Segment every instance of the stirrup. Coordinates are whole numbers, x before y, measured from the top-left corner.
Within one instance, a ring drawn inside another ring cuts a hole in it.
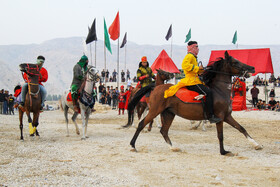
[[[209,118],[209,122],[212,123],[219,123],[222,119],[219,118],[214,115],[213,115]]]

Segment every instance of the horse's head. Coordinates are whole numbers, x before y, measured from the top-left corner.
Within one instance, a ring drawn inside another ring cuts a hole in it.
[[[234,58],[230,56],[229,55],[227,51],[225,51],[225,58],[226,66],[230,67],[228,68],[230,72],[228,72],[232,75],[241,76],[247,77],[246,78],[250,77],[251,73],[255,73],[255,68],[252,66],[247,65]]]
[[[174,74],[160,69],[157,69],[157,73],[159,77],[163,80],[169,80],[174,78]]]
[[[88,78],[96,82],[98,82],[99,77],[100,77],[98,73],[99,72],[94,66],[88,65],[88,71],[87,72]]]
[[[22,63],[24,64],[20,64],[19,66],[20,70],[21,71],[29,75],[29,76],[38,75],[39,75],[40,69],[38,65],[36,64]]]

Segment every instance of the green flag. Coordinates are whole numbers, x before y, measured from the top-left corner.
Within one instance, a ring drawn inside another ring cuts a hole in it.
[[[237,31],[235,31],[235,33],[233,37],[232,42],[234,44],[236,44],[237,40]]]
[[[186,36],[185,43],[189,41],[191,38],[191,29],[190,27],[188,34]]]
[[[111,48],[110,41],[108,33],[106,24],[105,19],[104,17],[104,42],[106,47],[111,54],[112,54]]]

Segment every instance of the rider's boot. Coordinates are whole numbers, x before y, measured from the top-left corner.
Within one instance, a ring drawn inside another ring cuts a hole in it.
[[[74,111],[77,113],[79,113],[79,108],[78,104],[77,99],[72,99],[73,103]]]
[[[217,117],[213,114],[211,116],[210,114],[209,122],[212,123],[218,123],[222,120],[221,119]]]

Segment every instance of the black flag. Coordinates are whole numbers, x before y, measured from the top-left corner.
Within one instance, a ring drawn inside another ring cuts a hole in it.
[[[166,36],[165,37],[165,38],[168,42],[169,39],[172,35],[172,24],[171,24],[168,31]]]
[[[121,45],[120,48],[123,48],[127,42],[127,32],[126,32]]]
[[[92,42],[92,41],[96,41],[97,40],[96,29],[95,23],[96,19],[95,18],[90,29],[86,40],[86,44],[88,44]]]

